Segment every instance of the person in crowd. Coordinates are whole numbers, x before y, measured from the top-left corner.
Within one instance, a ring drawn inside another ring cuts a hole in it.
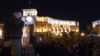
[[[22,30],[24,25],[24,22],[21,20],[22,16],[22,12],[18,10],[16,11],[14,11],[11,19],[7,21],[4,25],[3,31],[4,41],[6,44],[9,40],[11,45],[12,51],[12,56],[21,56],[22,50],[21,40],[23,32]]]
[[[10,47],[9,42],[4,42],[3,45],[2,49],[1,56],[12,56],[11,53],[11,45]]]
[[[24,56],[35,56],[35,51],[34,53],[33,45],[31,44],[29,44],[25,50],[24,52]]]

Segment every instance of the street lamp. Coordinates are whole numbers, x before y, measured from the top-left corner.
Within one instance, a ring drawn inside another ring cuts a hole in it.
[[[86,35],[85,34],[83,31],[81,34],[82,37]]]

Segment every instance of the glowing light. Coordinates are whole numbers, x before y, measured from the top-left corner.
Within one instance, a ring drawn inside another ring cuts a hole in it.
[[[2,39],[2,30],[0,30],[0,39]]]
[[[48,23],[53,24],[66,25],[76,25],[76,21],[70,21],[66,20],[68,21],[60,20],[52,18],[49,17],[48,19]],[[77,23],[77,25],[78,25],[78,24]]]
[[[42,33],[43,32],[47,32],[47,29],[43,29]]]
[[[58,34],[60,33],[55,33],[56,36],[60,35]]]
[[[29,16],[25,17],[21,17],[23,18],[21,20],[25,22],[23,23],[29,25],[30,24],[34,24],[34,20],[33,17]]]
[[[62,33],[58,34],[61,36],[62,36]]]
[[[36,19],[36,21],[41,22],[47,22],[47,17],[37,17],[39,16],[35,17]]]
[[[45,28],[41,29],[37,29],[36,32],[47,32],[47,29],[43,29]]]
[[[40,36],[39,40],[42,41],[42,38]]]
[[[2,30],[0,30],[0,36],[2,36]]]
[[[83,32],[82,31],[81,36],[85,36],[85,33]]]
[[[76,29],[76,32],[79,32],[79,29]]]
[[[33,18],[29,16],[25,18],[27,19],[25,21],[29,23],[29,24],[33,24],[34,22]]]
[[[37,28],[37,32],[40,32],[39,28],[38,30]]]

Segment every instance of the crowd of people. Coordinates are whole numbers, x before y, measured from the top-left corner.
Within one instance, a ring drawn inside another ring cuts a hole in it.
[[[42,42],[39,43],[36,48],[37,52],[42,56],[100,56],[100,52],[99,54],[100,50],[100,43],[99,45],[100,41],[100,38],[98,37],[64,37],[62,38],[58,38],[54,39],[56,38],[46,40]]]
[[[35,56],[38,54],[40,56],[100,56],[100,52],[99,54],[100,50],[100,43],[99,45],[100,41],[100,38],[98,37],[85,37],[87,36],[83,37],[78,37],[72,36],[74,37],[67,37],[57,38],[47,37],[49,38],[41,42],[33,44],[34,45],[31,44],[25,48],[25,51],[23,48],[24,54],[21,54],[25,56],[25,55],[27,56],[31,55],[29,56],[36,54]],[[0,49],[0,55],[7,56],[7,55],[11,55],[11,46],[7,47],[5,47],[6,45],[1,45],[4,43],[1,43],[2,41],[0,42],[0,48],[1,48],[2,48],[2,52],[1,49]],[[5,46],[3,47],[1,47],[1,46]]]

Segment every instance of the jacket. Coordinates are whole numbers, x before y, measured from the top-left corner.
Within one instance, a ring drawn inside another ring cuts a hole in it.
[[[23,33],[22,29],[24,25],[24,22],[20,20],[17,19],[17,18],[13,18],[11,19],[7,22],[4,24],[4,28],[3,29],[4,31],[3,32],[4,40],[15,39],[21,39]]]

